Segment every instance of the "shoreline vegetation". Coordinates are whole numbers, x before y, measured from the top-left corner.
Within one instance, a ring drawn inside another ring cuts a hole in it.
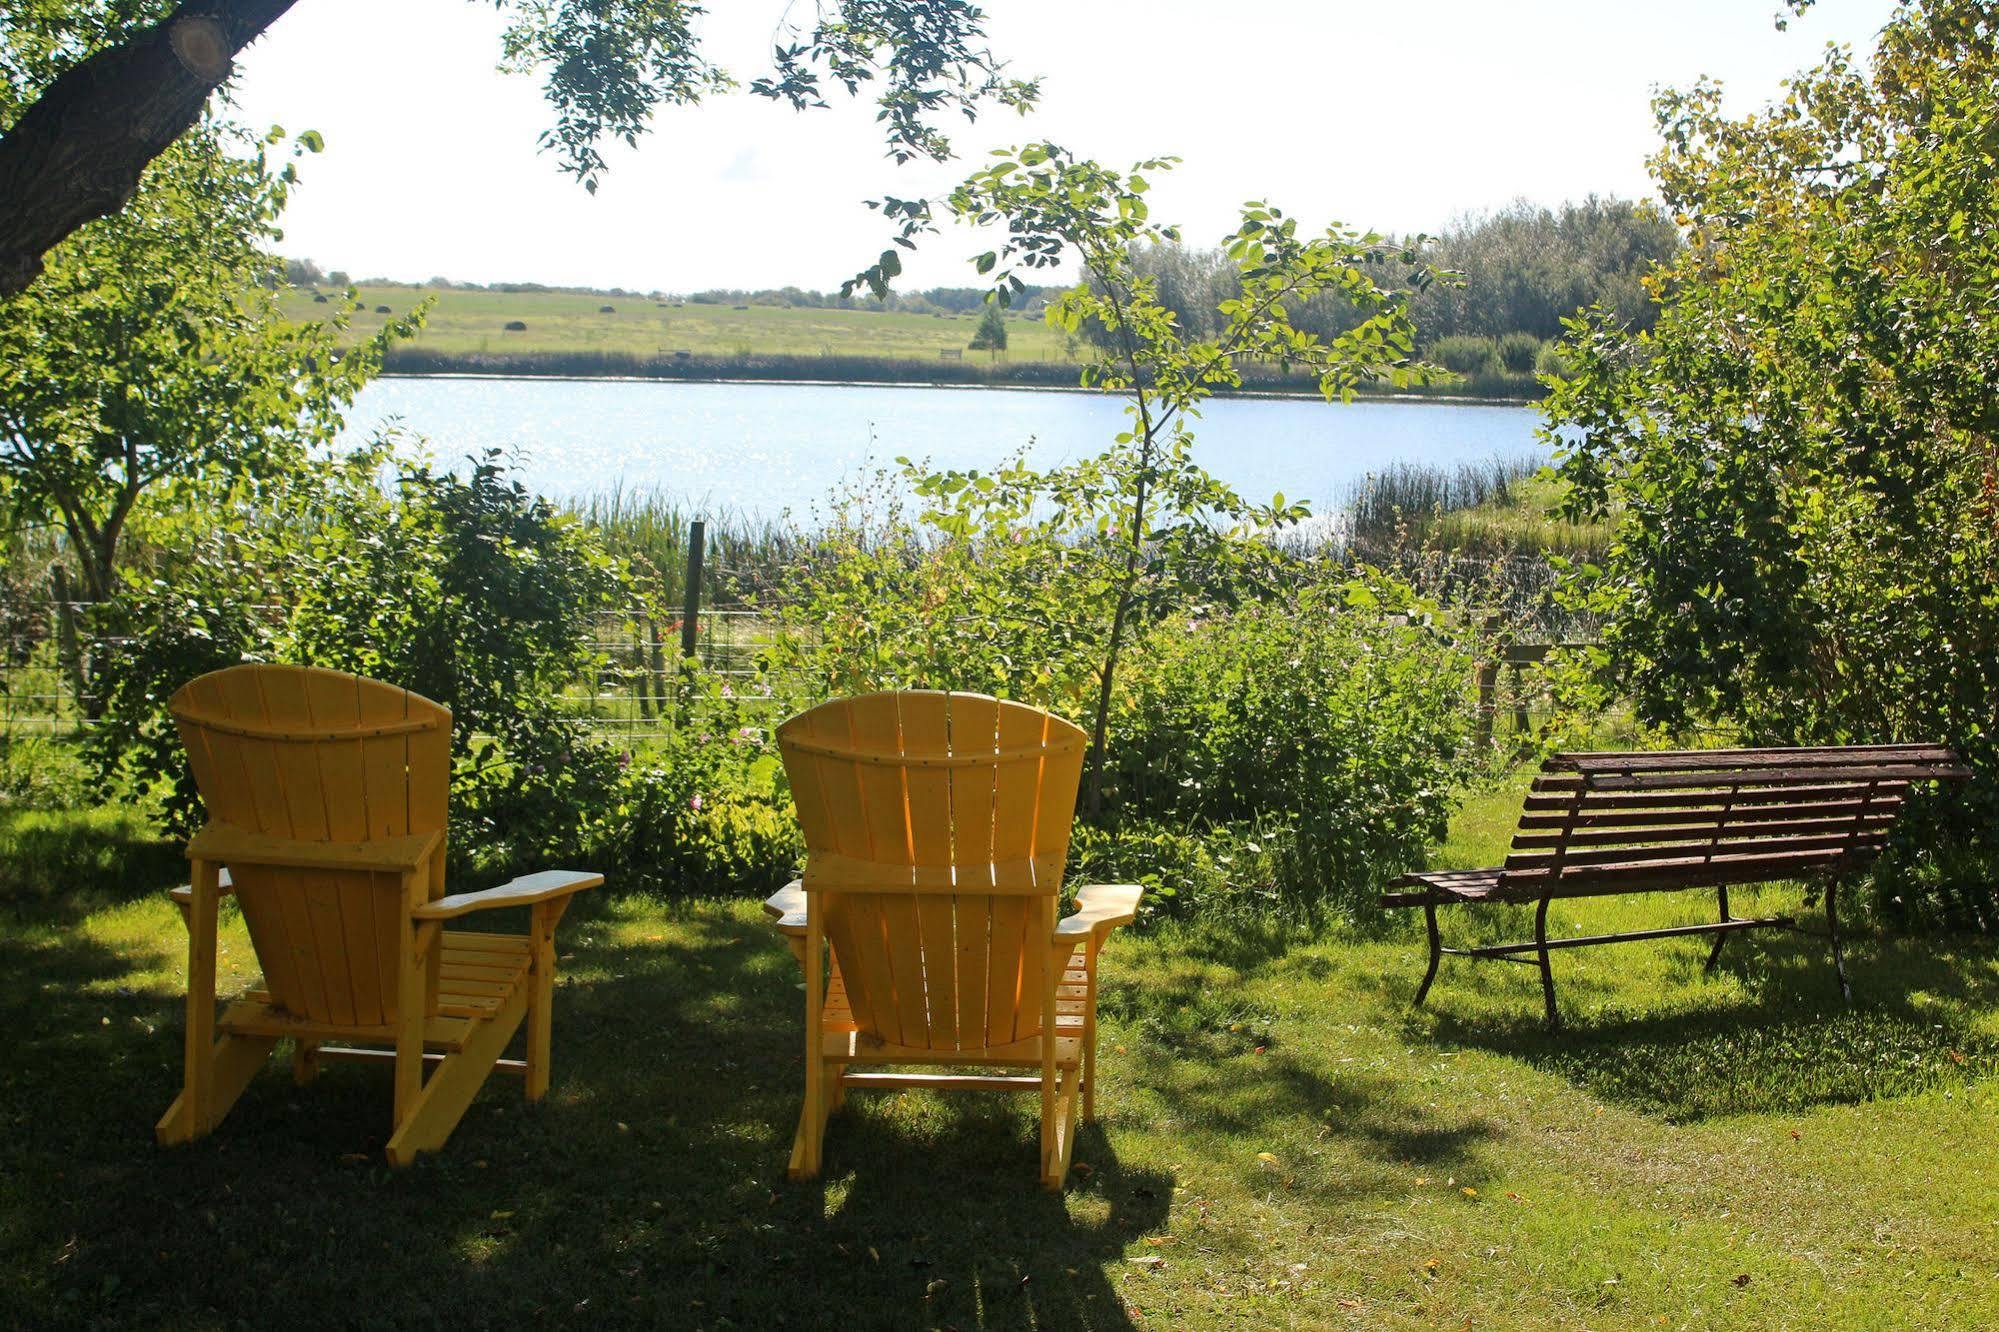
[[[754,354],[720,357],[557,352],[446,353],[400,345],[384,356],[383,378],[546,379],[707,383],[815,384],[836,386],[989,388],[1100,393],[1078,383],[1078,365],[1059,361],[924,361],[910,358],[831,355]],[[1532,375],[1461,376],[1448,382],[1420,386],[1366,385],[1356,388],[1357,397],[1370,400],[1440,400],[1467,405],[1520,405],[1538,401],[1547,391]],[[1318,397],[1315,378],[1270,366],[1245,365],[1242,389],[1215,392],[1217,398]]]

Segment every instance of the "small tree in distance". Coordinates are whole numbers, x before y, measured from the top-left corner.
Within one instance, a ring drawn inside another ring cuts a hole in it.
[[[985,309],[979,324],[969,344],[969,349],[990,351],[996,354],[1008,348],[1008,334],[998,304],[988,304]]]

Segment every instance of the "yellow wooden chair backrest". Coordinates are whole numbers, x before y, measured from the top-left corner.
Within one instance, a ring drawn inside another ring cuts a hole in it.
[[[169,701],[209,818],[254,833],[296,841],[351,842],[441,832],[446,824],[451,713],[431,700],[381,682],[324,669],[246,664],[200,676],[176,692]],[[247,866],[230,866],[236,894],[273,1000],[300,1018],[346,1026],[384,1026],[395,1020],[398,928],[407,914],[398,874],[367,871]],[[430,898],[442,896],[444,856],[433,855]]]
[[[915,691],[833,700],[781,725],[777,735],[809,853],[804,880],[810,910],[819,910],[860,1032],[894,1045],[937,1052],[986,1050],[1037,1037],[1043,1026],[1042,998],[1086,740],[1081,728],[1037,709],[981,695]]]

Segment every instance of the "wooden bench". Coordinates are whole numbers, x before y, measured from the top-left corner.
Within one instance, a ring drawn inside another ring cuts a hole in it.
[[[1385,908],[1422,907],[1427,925],[1430,963],[1414,1001],[1423,1004],[1444,954],[1539,963],[1549,1028],[1560,1026],[1549,956],[1552,950],[1626,941],[1710,934],[1716,936],[1705,968],[1711,973],[1729,933],[1756,928],[1799,928],[1794,917],[1738,918],[1729,911],[1728,887],[1810,877],[1823,880],[1829,944],[1842,995],[1851,1002],[1838,933],[1837,892],[1842,879],[1881,851],[1914,783],[1967,779],[1971,772],[1950,749],[1934,745],[1555,754],[1547,760],[1530,793],[1506,863],[1498,868],[1409,874],[1380,898]],[[1620,933],[1549,939],[1547,913],[1552,900],[1703,887],[1717,890],[1720,916],[1716,922]],[[1455,949],[1443,947],[1436,917],[1439,906],[1486,902],[1536,905],[1534,941]]]

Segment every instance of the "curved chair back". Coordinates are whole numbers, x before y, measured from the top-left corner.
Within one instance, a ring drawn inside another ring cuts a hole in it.
[[[1043,1027],[1042,995],[1087,736],[1079,727],[1038,709],[977,694],[912,691],[834,700],[786,721],[776,732],[809,853],[804,879],[809,912],[819,912],[858,1029],[887,1044],[931,1051],[982,1051],[1038,1037]]]
[[[251,833],[297,841],[352,843],[442,831],[446,823],[451,717],[446,707],[382,682],[330,670],[257,664],[227,668],[191,680],[168,700],[209,818]],[[366,1027],[387,1025],[395,1019],[398,929],[407,914],[397,873],[231,864],[231,877],[272,999],[291,1013],[317,1022]],[[429,898],[443,894],[443,855],[433,856]]]

